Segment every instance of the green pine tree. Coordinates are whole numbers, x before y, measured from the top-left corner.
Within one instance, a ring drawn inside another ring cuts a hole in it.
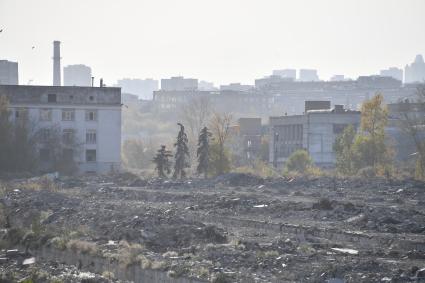
[[[207,178],[209,162],[209,140],[212,135],[209,131],[207,127],[204,127],[201,131],[198,140],[198,147],[197,152],[198,162],[197,171],[200,175],[201,174],[203,173],[205,178]]]
[[[173,178],[185,178],[186,176],[185,168],[189,168],[190,166],[189,162],[189,157],[188,140],[187,135],[184,130],[184,126],[180,123],[177,124],[180,126],[180,131],[179,131],[176,143],[174,145],[176,148],[175,161]]]
[[[157,152],[156,156],[154,157],[153,162],[155,163],[157,172],[158,172],[158,177],[163,178],[167,176],[171,171],[170,167],[171,167],[169,159],[169,157],[173,157],[170,151],[166,150],[166,146],[165,145],[161,145],[161,147]]]

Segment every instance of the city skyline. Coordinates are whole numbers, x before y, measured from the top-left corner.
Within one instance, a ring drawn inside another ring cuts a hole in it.
[[[62,65],[84,64],[90,66],[96,79],[104,78],[104,82],[110,86],[122,78],[153,78],[157,80],[177,76],[191,77],[214,82],[216,86],[237,82],[252,85],[255,79],[271,74],[273,69],[317,69],[320,79],[328,80],[334,75],[341,74],[354,79],[361,75],[379,74],[380,70],[392,67],[403,68],[412,62],[417,54],[425,54],[425,38],[418,36],[425,25],[421,12],[425,7],[425,1],[323,1],[319,4],[312,1],[231,1],[206,1],[201,4],[194,0],[174,1],[146,1],[141,3],[134,1],[92,1],[88,3],[81,1],[45,1],[41,3],[4,0],[0,3],[0,58],[19,62],[20,84],[27,84],[31,79],[33,84],[50,85],[52,78],[52,41],[57,40],[62,42]],[[18,19],[22,17],[26,18],[25,25]],[[238,22],[232,21],[234,15],[238,15]],[[385,13],[379,12],[385,4]]]

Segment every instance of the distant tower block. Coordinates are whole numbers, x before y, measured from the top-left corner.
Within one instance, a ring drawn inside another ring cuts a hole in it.
[[[53,43],[54,47],[53,64],[53,86],[61,86],[61,66],[60,59],[61,61],[60,52],[60,41],[54,41]]]

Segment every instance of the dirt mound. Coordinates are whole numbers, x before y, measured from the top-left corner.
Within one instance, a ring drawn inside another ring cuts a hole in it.
[[[231,186],[253,186],[260,185],[264,183],[264,179],[260,177],[251,174],[241,173],[230,173],[222,175],[221,175],[215,178],[216,182]]]

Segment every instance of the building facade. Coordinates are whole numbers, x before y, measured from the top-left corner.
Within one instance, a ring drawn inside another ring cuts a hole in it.
[[[240,140],[240,146],[243,151],[243,160],[249,162],[261,158],[261,156],[262,127],[261,118],[238,118],[238,136]]]
[[[299,72],[299,81],[309,82],[310,81],[319,81],[319,76],[318,78],[317,70],[313,69],[300,69]]]
[[[417,55],[415,58],[414,62],[409,65],[406,65],[405,70],[405,83],[423,83],[425,80],[425,63],[423,58],[422,55]]]
[[[13,62],[6,60],[0,60],[0,85],[17,85],[19,84],[18,71],[18,64],[17,62]]]
[[[294,80],[296,80],[296,70],[294,69],[282,69],[280,70],[273,70],[272,75],[274,76],[278,76],[284,78],[288,78]]]
[[[144,99],[152,99],[153,95],[153,92],[158,90],[159,88],[159,84],[158,80],[150,79],[133,79],[125,78],[118,81],[116,85],[116,86],[121,87],[123,93],[128,93],[137,95],[139,98]]]
[[[198,81],[199,80],[195,79],[180,77],[172,77],[169,79],[161,79],[161,90],[168,91],[193,91],[198,90]]]
[[[380,72],[380,76],[387,77],[391,77],[397,80],[402,81],[403,81],[403,70],[399,68],[394,67],[390,67],[392,68],[381,70]]]
[[[355,111],[345,110],[342,105],[335,105],[335,109],[310,110],[306,110],[304,115],[298,115],[274,117],[270,117],[269,123],[270,129],[269,162],[276,166],[282,166],[294,151],[305,149],[311,156],[315,164],[326,167],[330,167],[334,166],[336,159],[333,147],[336,137],[343,132],[344,128],[349,125],[353,125],[357,128],[360,122],[360,111]]]
[[[90,67],[80,64],[76,65],[70,65],[63,67],[64,86],[91,86],[92,82],[92,72]]]
[[[52,134],[52,130],[58,130],[62,141],[75,141],[72,148],[65,148],[78,167],[78,173],[94,172],[103,173],[120,170],[121,162],[121,88],[36,86],[0,86],[0,94],[8,97],[13,120],[26,118],[35,129],[47,137]],[[38,147],[40,159],[48,165],[51,154],[48,145],[41,143]]]

